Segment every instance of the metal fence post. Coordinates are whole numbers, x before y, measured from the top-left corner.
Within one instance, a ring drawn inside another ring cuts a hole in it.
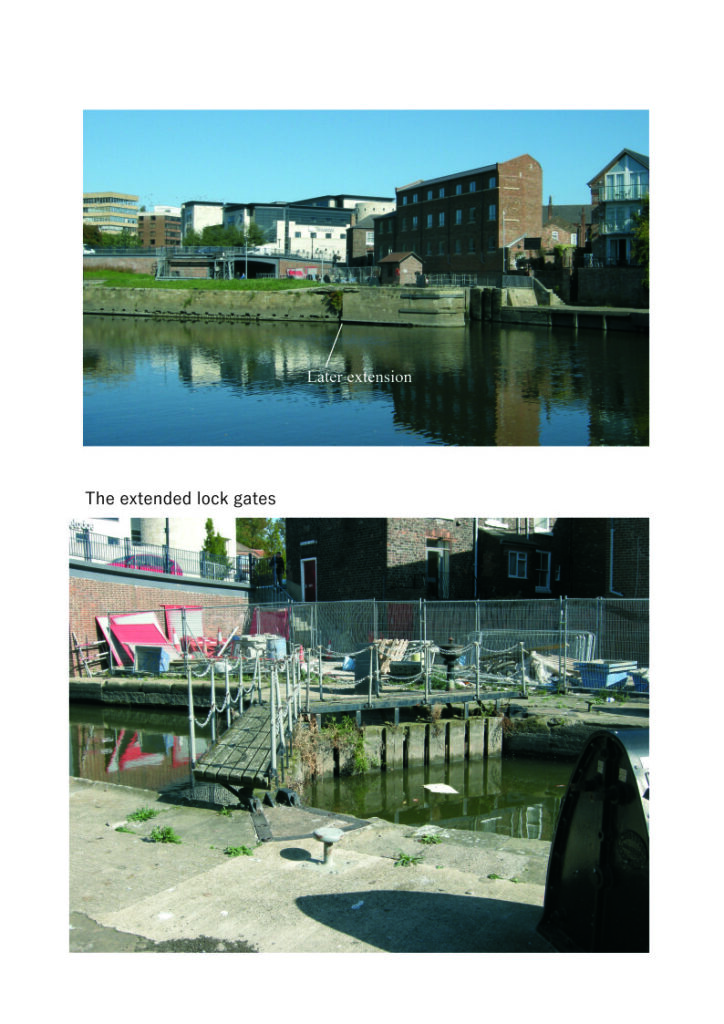
[[[527,688],[525,670],[525,653],[524,642],[519,642],[520,652],[521,683],[524,696],[527,696]]]
[[[477,640],[474,642],[476,666],[476,679],[475,683],[476,689],[476,699],[480,701],[480,644]]]
[[[210,692],[211,726],[211,734],[212,744],[216,742],[216,716],[215,693],[215,680],[214,665],[212,662],[210,672]]]
[[[564,669],[566,664],[565,659],[567,659],[568,653],[568,601],[567,597],[564,597],[563,610],[563,627],[564,631],[563,635]],[[568,690],[567,681],[567,676],[564,670],[562,678],[563,680],[563,691],[565,694]]]
[[[318,656],[319,688],[319,697],[320,701],[324,701],[323,686],[323,679],[322,644],[320,643],[318,647]]]
[[[225,695],[226,717],[226,724],[228,730],[231,724],[231,708],[230,687],[229,670],[228,659],[225,663]]]
[[[270,716],[271,724],[271,772],[273,777],[276,777],[277,771],[277,735],[276,712],[276,701],[274,681],[274,676],[275,670],[272,665],[271,673],[270,696],[270,706],[271,712]]]
[[[196,759],[195,734],[193,688],[190,665],[187,670],[188,702],[189,734],[189,742],[190,748],[189,753],[192,784],[193,784],[193,770]]]
[[[368,682],[368,704],[372,704],[372,683],[374,671],[373,662],[374,656],[375,644],[370,644],[370,658]]]

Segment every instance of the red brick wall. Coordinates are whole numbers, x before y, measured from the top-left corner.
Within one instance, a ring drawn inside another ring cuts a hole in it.
[[[243,609],[249,604],[246,593],[235,592],[226,594],[189,591],[174,588],[162,589],[144,586],[134,582],[112,582],[105,579],[71,577],[69,591],[69,630],[74,633],[81,644],[102,638],[95,621],[96,616],[136,611],[156,611],[160,627],[165,630],[164,605],[200,605],[204,607],[204,629],[207,635],[215,636],[219,628],[225,636],[237,625]]]

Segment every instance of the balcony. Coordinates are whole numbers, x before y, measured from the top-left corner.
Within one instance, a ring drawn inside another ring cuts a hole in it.
[[[634,200],[642,200],[649,192],[649,187],[648,183],[636,183],[638,184],[599,186],[599,202],[629,201]]]
[[[635,227],[633,218],[629,217],[620,217],[601,221],[598,226],[600,235],[611,235],[616,234],[623,235],[632,235]]]

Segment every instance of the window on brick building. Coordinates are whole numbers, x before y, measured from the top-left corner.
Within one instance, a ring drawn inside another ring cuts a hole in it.
[[[432,213],[427,215],[426,224],[427,228],[432,228],[433,224],[433,217]]]
[[[455,212],[455,224],[459,226],[462,222],[462,210],[458,208]]]
[[[445,213],[444,211],[440,211],[438,217],[438,222],[439,226],[444,226],[445,222]]]
[[[536,592],[550,592],[551,572],[551,553],[547,551],[536,551],[535,576],[535,586]]]
[[[508,551],[508,577],[512,578],[527,579],[527,552],[515,551]]]
[[[488,220],[493,222],[496,218],[496,204],[490,204],[488,207]]]

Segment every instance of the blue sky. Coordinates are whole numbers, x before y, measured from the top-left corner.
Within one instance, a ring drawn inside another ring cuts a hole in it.
[[[646,110],[401,110],[85,110],[84,115],[84,191],[112,190],[137,194],[147,207],[163,204],[178,205],[185,201],[258,202],[299,199],[332,192],[394,197],[394,189],[417,179],[435,177],[530,153],[543,167],[543,203],[552,195],[555,204],[590,202],[586,182],[623,148],[649,153],[649,118]]]

